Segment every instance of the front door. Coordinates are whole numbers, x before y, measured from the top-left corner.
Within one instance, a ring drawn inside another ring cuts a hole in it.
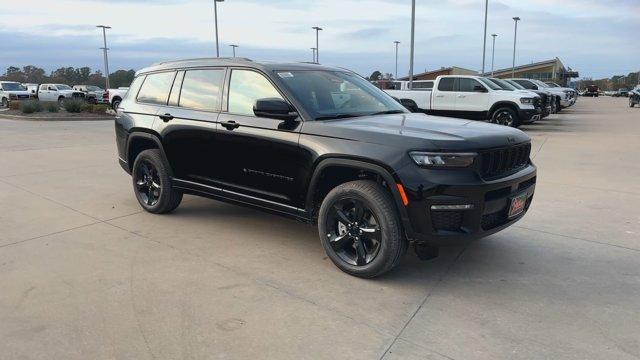
[[[254,116],[253,109],[256,100],[264,98],[285,98],[267,78],[257,71],[244,69],[232,69],[229,75],[225,110],[219,116],[218,134],[216,143],[218,150],[216,156],[219,164],[216,176],[220,186],[230,191],[287,205],[301,207],[303,195],[298,193],[298,183],[303,180],[300,174],[303,167],[302,155],[298,143],[301,123],[286,123],[281,120]]]
[[[458,83],[456,109],[460,114],[467,118],[482,120],[486,120],[486,114],[488,109],[489,95],[488,90],[477,80],[470,78],[459,78]],[[485,92],[478,91],[481,87]]]
[[[455,108],[457,100],[457,95],[455,91],[457,80],[457,78],[449,77],[444,77],[439,80],[437,89],[432,92],[432,108],[437,113],[447,115],[451,115],[455,114]]]

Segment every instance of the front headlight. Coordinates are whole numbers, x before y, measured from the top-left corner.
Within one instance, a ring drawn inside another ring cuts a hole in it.
[[[422,152],[410,152],[409,154],[415,163],[419,166],[433,168],[461,168],[468,167],[473,164],[474,160],[477,155],[476,153],[444,153]]]
[[[522,104],[533,104],[534,99],[532,98],[521,98],[520,100]]]

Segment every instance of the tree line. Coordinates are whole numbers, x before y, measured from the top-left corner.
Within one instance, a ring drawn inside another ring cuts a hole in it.
[[[70,85],[93,85],[105,88],[105,77],[100,70],[93,71],[90,67],[82,67],[78,68],[70,67],[65,67],[55,70],[48,74],[41,68],[31,65],[20,68],[15,66],[8,67],[4,74],[0,76],[0,80],[10,81],[14,81],[22,83],[35,83],[39,84],[46,83],[58,83]],[[114,72],[109,75],[110,86],[113,88],[124,87],[128,87],[134,79],[135,70],[119,70]]]
[[[640,72],[633,72],[626,75],[617,75],[610,78],[596,79],[587,78],[579,81],[578,86],[579,89],[583,89],[589,86],[593,85],[597,86],[600,90],[610,90],[614,91],[623,88],[631,89],[640,84]]]

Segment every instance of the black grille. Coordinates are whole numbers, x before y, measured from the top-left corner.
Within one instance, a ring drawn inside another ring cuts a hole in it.
[[[533,104],[534,108],[539,109],[541,108],[541,99],[539,97],[535,97],[534,99],[533,97]]]
[[[489,230],[499,226],[507,222],[507,215],[505,210],[501,210],[501,211],[489,214],[483,215],[481,221],[481,226],[483,230]]]
[[[432,224],[435,230],[452,231],[460,231],[462,226],[463,218],[463,212],[459,211],[432,211],[431,216]]]
[[[517,170],[527,165],[531,149],[531,143],[511,147],[483,152],[480,154],[481,158],[481,174],[483,178],[492,178],[499,177]]]
[[[72,97],[75,98],[79,98],[83,99],[85,98],[85,94],[80,92],[76,92],[72,94]]]

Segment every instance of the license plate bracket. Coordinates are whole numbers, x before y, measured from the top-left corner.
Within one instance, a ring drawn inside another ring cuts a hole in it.
[[[508,216],[509,219],[516,217],[520,215],[524,212],[528,196],[527,197],[528,193],[524,193],[511,198]]]

